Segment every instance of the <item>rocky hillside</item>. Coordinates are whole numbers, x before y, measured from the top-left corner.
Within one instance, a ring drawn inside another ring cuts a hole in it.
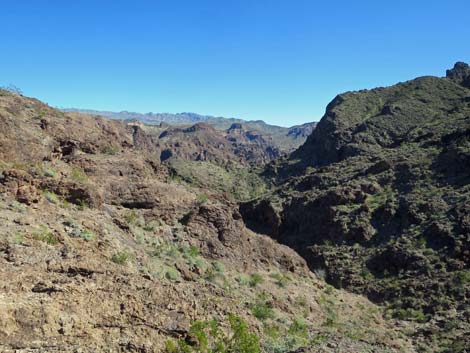
[[[261,120],[253,120],[249,121],[241,119],[232,118],[216,117],[191,113],[180,113],[176,114],[164,113],[148,113],[144,114],[124,111],[120,112],[101,111],[69,108],[62,111],[66,112],[79,113],[90,115],[96,115],[128,122],[131,121],[138,121],[147,125],[158,125],[163,124],[175,126],[190,126],[199,123],[206,123],[220,131],[227,131],[233,124],[242,125],[244,129],[251,131],[271,143],[271,147],[284,153],[291,152],[304,143],[306,139],[312,132],[316,124],[315,122],[307,123],[300,125],[293,126],[289,128],[272,125],[268,124]]]
[[[258,352],[258,338],[262,352],[310,351],[315,352],[415,352],[404,332],[407,323],[385,318],[380,308],[363,297],[333,288],[310,272],[304,260],[291,249],[246,228],[237,206],[219,190],[188,182],[175,175],[171,165],[161,162],[161,152],[153,134],[138,127],[98,117],[69,115],[51,108],[39,101],[0,89],[0,351],[5,353],[88,352],[177,352],[176,340],[182,340],[186,348],[203,344],[200,323],[190,324],[198,320],[219,320],[221,332],[230,332],[227,317],[237,324],[236,339],[252,348],[243,352]],[[235,320],[229,314],[236,314],[243,322]]]
[[[206,123],[198,123],[189,127],[177,128],[166,125],[157,127],[149,126],[143,128],[154,138],[154,144],[160,151],[160,160],[165,161],[174,158],[197,161],[210,161],[219,165],[236,164],[260,166],[265,164],[280,156],[281,152],[277,149],[273,147],[272,139],[267,140],[255,131],[247,130],[240,124],[233,124],[225,131],[219,131],[215,129],[210,125]]]
[[[242,205],[240,210],[251,230],[268,235],[294,249],[306,259],[311,270],[324,276],[328,283],[355,293],[364,294],[373,301],[385,307],[388,315],[410,322],[409,332],[419,352],[468,352],[470,348],[470,89],[470,67],[458,62],[445,78],[422,77],[390,87],[340,94],[328,105],[326,113],[304,145],[288,158],[269,164],[264,174],[276,188],[270,195]]]

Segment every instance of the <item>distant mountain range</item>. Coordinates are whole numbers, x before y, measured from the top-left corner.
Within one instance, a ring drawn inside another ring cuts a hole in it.
[[[209,124],[218,130],[224,131],[230,128],[234,124],[242,124],[246,130],[253,130],[264,136],[269,135],[275,142],[276,147],[282,151],[289,152],[297,148],[304,143],[306,139],[311,133],[316,125],[316,122],[310,122],[300,125],[296,125],[289,128],[268,124],[261,120],[253,120],[249,121],[241,119],[218,117],[187,112],[174,114],[168,113],[147,113],[145,114],[125,111],[117,112],[92,110],[71,108],[61,109],[66,112],[75,112],[85,114],[103,116],[112,119],[127,121],[139,121],[148,125],[154,125],[167,124],[175,126],[188,125],[192,125],[199,122],[204,122]]]

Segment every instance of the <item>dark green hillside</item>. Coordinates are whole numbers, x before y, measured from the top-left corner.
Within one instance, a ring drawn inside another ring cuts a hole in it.
[[[364,294],[388,308],[389,315],[410,321],[410,332],[422,351],[466,352],[470,346],[470,91],[470,70],[467,64],[459,63],[444,78],[423,77],[390,87],[341,94],[330,103],[326,113],[306,143],[287,159],[269,165],[264,174],[278,187],[269,197],[242,205],[241,210],[247,224],[254,230],[268,234],[300,252],[314,271],[325,274],[327,281],[337,287]]]

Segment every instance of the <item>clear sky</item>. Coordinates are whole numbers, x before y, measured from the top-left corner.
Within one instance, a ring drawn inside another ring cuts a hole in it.
[[[320,119],[328,102],[339,92],[391,84],[427,74],[442,76],[455,61],[470,61],[470,0],[346,1],[285,0],[169,0],[165,1],[75,0],[12,0],[0,2],[0,85],[15,84],[27,95],[37,97],[53,106],[91,108],[102,110],[149,112],[190,112],[248,119],[262,119],[270,123],[286,126]]]

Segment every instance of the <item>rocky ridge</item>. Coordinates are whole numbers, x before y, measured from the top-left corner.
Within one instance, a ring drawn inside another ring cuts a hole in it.
[[[294,249],[306,259],[311,270],[324,274],[328,283],[355,293],[365,294],[373,301],[384,306],[389,316],[406,320],[414,325],[410,332],[419,352],[468,352],[470,345],[470,208],[470,92],[469,87],[470,67],[458,62],[445,78],[422,77],[390,87],[339,94],[328,106],[325,115],[303,145],[289,157],[273,162],[265,168],[264,175],[274,186],[274,191],[264,197],[242,204],[240,208],[246,224],[254,231],[268,235]]]
[[[287,128],[268,124],[261,120],[248,121],[243,119],[216,117],[191,113],[180,113],[176,114],[164,113],[150,113],[144,114],[124,111],[120,112],[101,111],[81,109],[63,109],[68,113],[80,113],[88,115],[96,115],[128,122],[137,121],[146,125],[155,126],[163,125],[176,127],[189,126],[200,123],[206,123],[213,127],[217,130],[223,132],[229,129],[233,124],[242,125],[246,130],[253,131],[264,139],[269,141],[271,147],[284,153],[291,152],[304,143],[307,137],[315,127],[316,123],[314,122],[294,126]]]

